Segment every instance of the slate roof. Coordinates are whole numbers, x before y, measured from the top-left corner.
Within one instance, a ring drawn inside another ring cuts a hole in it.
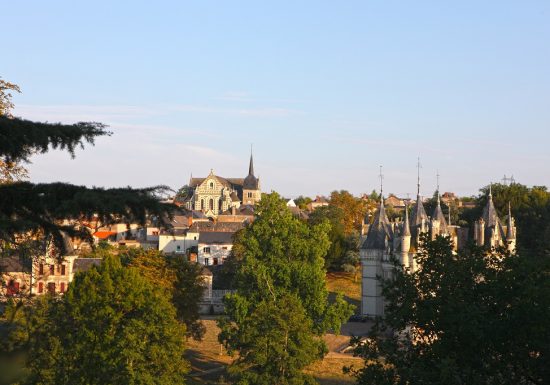
[[[83,272],[87,271],[93,266],[99,266],[101,263],[102,259],[100,258],[76,258],[73,264],[73,273],[79,272]]]
[[[199,243],[204,244],[233,244],[233,237],[234,233],[226,232],[204,232],[199,234]]]
[[[384,202],[383,197],[381,200],[380,207],[375,216],[374,222],[370,227],[366,238],[362,246],[363,249],[375,249],[384,250],[387,248],[387,244],[393,239],[393,231],[392,229],[385,211]]]
[[[19,257],[0,257],[0,273],[4,273],[27,272],[31,271],[30,265],[30,261],[27,263],[23,263]]]
[[[416,203],[412,211],[412,226],[417,227],[415,226],[420,226],[423,218],[425,222],[429,221],[422,202],[422,198],[418,194]]]
[[[258,188],[259,183],[258,178],[256,178],[254,174],[253,157],[251,153],[250,159],[248,176],[244,179],[243,184],[243,188],[246,189],[253,190],[257,190]]]
[[[233,233],[243,228],[244,224],[241,222],[194,222],[188,231],[203,233],[204,232],[226,232]]]
[[[438,195],[436,207],[435,206],[434,211],[432,216],[432,220],[438,220],[440,224],[439,228],[441,233],[446,233],[448,232],[446,220],[441,208],[439,195]]]

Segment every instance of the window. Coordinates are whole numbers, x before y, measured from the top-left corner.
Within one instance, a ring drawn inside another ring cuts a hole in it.
[[[156,236],[159,235],[159,231],[152,231],[152,235]]]
[[[54,275],[55,273],[55,267],[52,263],[52,265],[50,265],[49,272],[50,270],[50,275]]]
[[[211,199],[209,201],[209,208],[212,209],[214,208],[214,201],[215,200]]]
[[[204,260],[204,264],[207,265],[209,265],[209,258],[205,258]]]
[[[65,282],[61,282],[60,285],[60,293],[64,293],[65,291]]]
[[[200,208],[201,210],[205,208],[204,199],[201,199]]]
[[[64,275],[62,276],[66,275],[66,265],[62,264],[64,265],[61,265],[61,275]]]
[[[248,198],[252,198],[252,192],[248,192],[247,194]]]
[[[181,246],[179,245],[176,246],[177,251],[180,251],[181,250]]]
[[[218,258],[213,258],[213,265],[218,265]]]
[[[56,288],[55,282],[49,282],[48,285],[48,292],[51,294],[55,294],[55,286]]]
[[[212,190],[214,187],[214,183],[212,182],[210,182],[210,185],[209,185]]]
[[[210,247],[204,247],[203,250],[204,253],[208,253],[209,255],[210,251]]]
[[[15,295],[19,293],[19,282],[18,282],[14,280],[10,280],[8,283],[6,293],[7,296]]]
[[[39,266],[39,274],[42,275],[44,274],[44,265],[41,263]]]
[[[39,282],[38,287],[38,293],[43,293],[44,287],[43,282]]]
[[[223,246],[222,249],[223,250],[227,250],[228,249],[227,246]]]
[[[198,237],[194,236],[194,240],[197,240],[197,238]]]

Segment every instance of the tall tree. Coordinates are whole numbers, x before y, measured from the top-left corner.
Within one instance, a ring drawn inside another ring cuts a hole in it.
[[[53,239],[57,248],[61,250],[65,249],[64,235],[90,237],[88,232],[80,230],[77,225],[79,220],[99,219],[104,225],[122,221],[145,224],[148,215],[153,215],[159,218],[169,218],[174,207],[160,202],[158,196],[166,191],[166,187],[160,186],[142,189],[120,188],[115,189],[89,188],[62,183],[42,184],[35,184],[28,182],[17,182],[8,184],[0,184],[0,255],[20,245],[21,234],[30,235],[31,238]],[[7,112],[12,107],[10,90],[20,91],[18,87],[5,81],[0,81],[0,162],[5,165],[12,165],[30,161],[31,156],[54,149],[67,150],[73,157],[76,148],[89,144],[93,144],[96,137],[110,135],[103,124],[97,123],[55,124],[34,122],[8,116]],[[160,225],[170,226],[168,221]]]
[[[94,267],[87,272],[77,274],[68,291],[61,300],[48,299],[35,308],[36,317],[31,317],[28,338],[28,365],[30,374],[26,382],[34,384],[76,385],[107,384],[183,384],[188,365],[183,357],[185,327],[176,320],[176,312],[166,296],[140,275],[136,269],[123,267],[117,257],[107,256],[99,267]]]
[[[385,281],[383,291],[388,303],[384,317],[378,320],[369,339],[356,350],[365,360],[365,367],[354,372],[359,384],[392,384],[455,384],[459,385],[520,384],[546,384],[550,382],[550,332],[546,326],[550,315],[550,261],[547,257],[508,255],[504,250],[488,251],[475,247],[467,251],[454,253],[449,238],[439,237],[432,242],[426,239],[416,258],[419,270],[413,273],[405,272],[397,267],[394,279]]]
[[[288,384],[311,383],[312,379],[302,374],[302,369],[313,360],[321,357],[326,350],[319,336],[328,330],[339,331],[340,325],[352,313],[352,307],[339,296],[333,304],[328,303],[328,292],[326,288],[323,256],[330,245],[327,235],[328,226],[326,222],[311,227],[294,217],[277,193],[264,195],[256,210],[257,217],[251,225],[244,229],[236,241],[235,247],[240,251],[241,261],[238,265],[235,278],[236,293],[225,299],[226,316],[218,322],[221,328],[220,341],[224,343],[229,352],[240,352],[230,371],[236,378],[238,384]],[[275,329],[268,333],[269,341],[262,339],[266,344],[260,343],[259,336],[265,333],[265,324]]]
[[[199,341],[204,336],[205,328],[199,319],[199,303],[203,296],[206,287],[202,275],[202,265],[189,262],[184,255],[172,256],[167,256],[163,253],[156,250],[144,250],[139,248],[126,250],[119,254],[121,258],[128,266],[135,268],[152,284],[163,290],[176,309],[178,320],[186,325],[187,335]]]
[[[359,198],[355,197],[347,191],[343,190],[339,191],[332,191],[330,199],[330,204],[339,208],[344,212],[344,231],[346,235],[350,234],[354,231],[360,231],[367,211],[367,206],[365,201]]]

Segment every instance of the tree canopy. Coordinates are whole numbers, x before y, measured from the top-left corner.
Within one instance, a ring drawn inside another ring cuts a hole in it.
[[[107,256],[100,266],[76,275],[67,292],[59,301],[53,298],[40,299],[37,306],[27,308],[30,313],[20,325],[22,337],[27,333],[29,378],[26,383],[59,385],[92,384],[183,384],[188,365],[183,358],[185,327],[176,320],[176,311],[162,291],[157,289],[134,268],[124,268],[116,256]]]
[[[341,323],[351,315],[352,307],[339,296],[333,304],[328,303],[328,292],[325,285],[324,255],[329,246],[327,221],[311,227],[294,217],[277,193],[265,194],[256,209],[256,220],[244,230],[234,242],[240,258],[234,282],[237,292],[225,299],[226,317],[218,321],[221,328],[220,340],[230,352],[238,351],[239,355],[229,371],[240,384],[294,384],[311,383],[312,379],[302,373],[302,369],[310,363],[322,357],[326,349],[319,337],[328,330],[339,331]],[[276,329],[267,332],[268,327]],[[260,335],[267,337],[260,340]]]

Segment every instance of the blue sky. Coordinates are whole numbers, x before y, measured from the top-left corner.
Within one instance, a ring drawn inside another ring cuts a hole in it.
[[[550,2],[546,1],[242,1],[78,1],[1,1],[3,31],[0,71],[2,78],[19,84],[23,93],[14,97],[16,116],[53,122],[98,121],[109,124],[114,136],[97,140],[95,147],[78,152],[75,161],[61,151],[35,157],[30,168],[32,181],[60,181],[99,186],[144,186],[165,184],[176,188],[186,183],[190,175],[204,176],[212,169],[221,176],[245,177],[251,143],[254,143],[255,165],[265,191],[276,190],[288,196],[326,194],[335,189],[347,189],[356,194],[377,188],[379,165],[384,165],[385,191],[405,195],[416,191],[416,157],[422,157],[422,193],[430,196],[435,188],[437,170],[441,176],[441,189],[465,195],[477,194],[478,188],[512,173],[519,183],[550,186]]]

